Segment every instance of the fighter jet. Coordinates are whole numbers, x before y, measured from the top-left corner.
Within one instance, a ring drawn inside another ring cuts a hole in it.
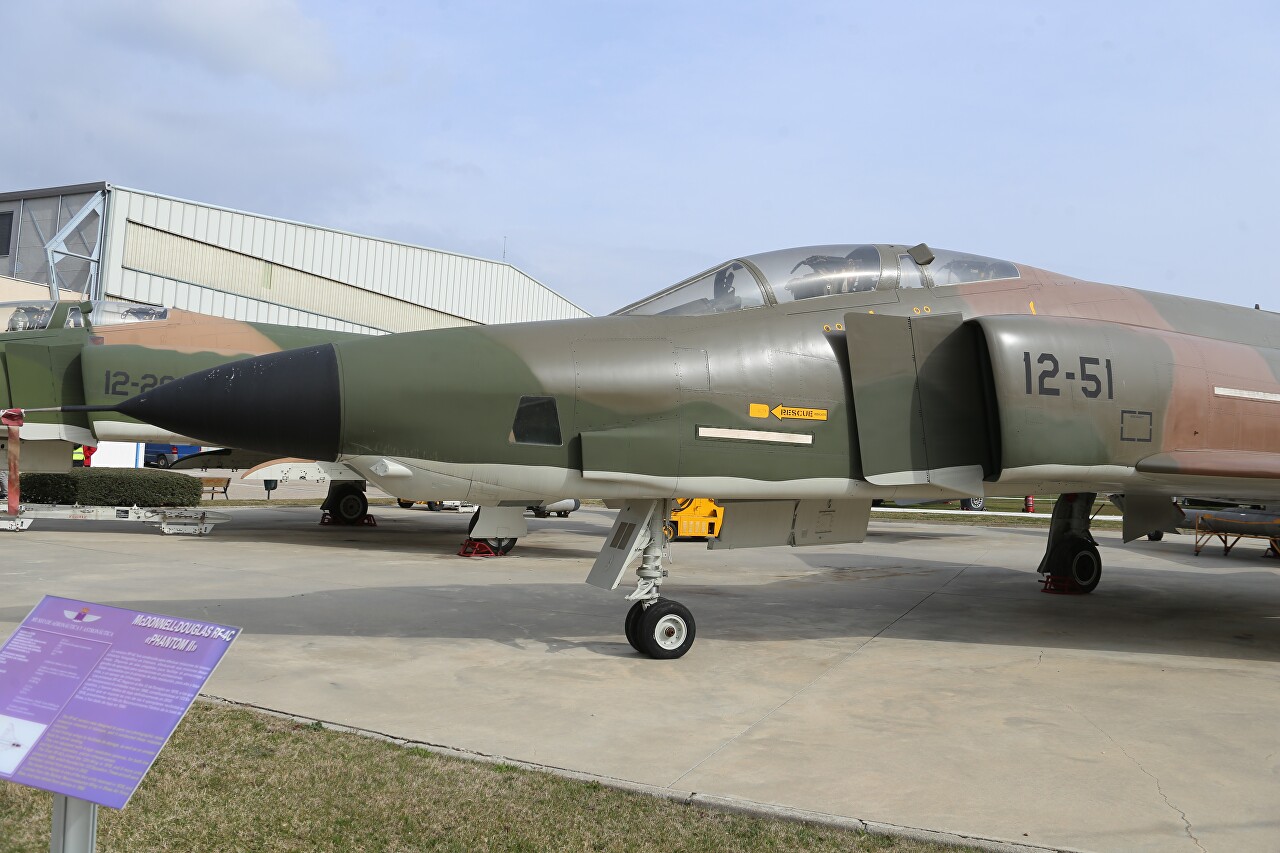
[[[230,363],[151,389],[116,406],[118,412],[212,443],[344,462],[390,493],[471,500],[482,507],[474,536],[516,537],[524,532],[523,507],[534,497],[602,498],[621,508],[587,581],[614,590],[632,560],[640,560],[624,631],[635,649],[656,658],[680,658],[695,642],[695,620],[686,607],[661,595],[665,579],[663,524],[675,495],[705,495],[726,505],[725,524],[711,548],[862,542],[873,499],[942,500],[1000,494],[1060,493],[1040,571],[1082,593],[1097,587],[1103,564],[1088,527],[1095,492],[1122,496],[1125,541],[1177,524],[1174,495],[1213,494],[1247,502],[1274,502],[1280,489],[1280,322],[1269,312],[1079,280],[1017,263],[921,245],[863,244],[804,247],[736,258],[600,318],[418,332],[319,345]]]
[[[177,309],[111,301],[25,301],[0,304],[0,409],[18,403],[29,409],[88,406],[96,411],[31,411],[22,430],[22,471],[57,472],[70,468],[72,447],[105,441],[186,443],[190,438],[109,411],[112,404],[196,370],[243,358],[310,344],[355,339],[359,334],[226,319]],[[326,504],[334,519],[356,524],[368,511],[359,473],[335,465],[329,471],[331,488]],[[0,431],[0,452],[6,448]],[[267,459],[259,454],[253,465]]]

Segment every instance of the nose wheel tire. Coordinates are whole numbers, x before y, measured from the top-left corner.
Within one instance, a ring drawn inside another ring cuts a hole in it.
[[[397,499],[397,504],[400,508],[405,509],[411,509],[415,505],[415,501],[409,500]]]
[[[660,599],[641,612],[635,620],[633,630],[635,640],[632,644],[643,654],[656,659],[675,659],[683,656],[692,647],[696,634],[696,626],[691,613],[683,604],[667,599]]]
[[[1076,585],[1078,593],[1091,593],[1099,584],[1102,571],[1102,562],[1097,547],[1086,539],[1074,536],[1061,542],[1053,551],[1050,564],[1050,575],[1069,578]]]

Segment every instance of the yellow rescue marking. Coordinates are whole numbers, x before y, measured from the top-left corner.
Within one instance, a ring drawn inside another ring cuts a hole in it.
[[[1036,315],[1037,313],[1034,301],[1030,301],[1029,306],[1030,310],[1033,315]]]
[[[756,403],[749,403],[749,417],[765,419],[772,415],[779,419],[795,419],[824,421],[828,419],[828,410],[819,408],[798,407],[778,405],[771,408],[766,404]]]
[[[828,413],[827,409],[790,407],[779,405],[770,410],[772,414],[779,419],[797,419],[823,421],[827,420]]]

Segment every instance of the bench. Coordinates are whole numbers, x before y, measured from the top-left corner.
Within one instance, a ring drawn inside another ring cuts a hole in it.
[[[231,480],[229,477],[201,477],[202,491],[202,496],[207,493],[212,500],[219,492],[229,501],[228,491]]]

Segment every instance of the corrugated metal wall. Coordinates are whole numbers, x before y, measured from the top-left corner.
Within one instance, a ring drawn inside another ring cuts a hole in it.
[[[392,332],[472,325],[472,321],[270,262],[231,251],[157,229],[131,222],[126,233],[122,266],[126,274],[134,272],[285,306],[316,316],[334,318],[369,318],[364,325]]]
[[[115,280],[111,297],[138,302],[168,306],[226,318],[283,325],[371,334],[382,334],[384,330],[332,317],[312,313],[257,299],[250,298],[158,276],[126,270]]]
[[[174,282],[173,298],[184,283],[266,304],[277,304],[313,318],[323,318],[391,331],[480,323],[514,322],[587,316],[584,311],[510,265],[333,231],[121,188],[110,189],[107,236],[102,277],[109,295],[152,302],[176,303],[139,294],[166,291],[156,280]]]

